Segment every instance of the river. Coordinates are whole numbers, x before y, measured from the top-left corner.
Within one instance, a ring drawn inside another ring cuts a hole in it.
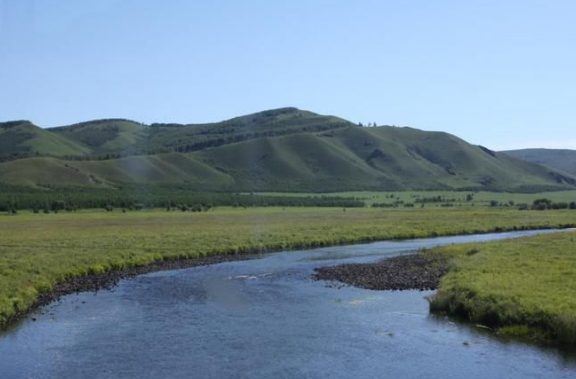
[[[260,259],[224,263],[211,266],[152,273],[121,281],[113,290],[69,295],[33,314],[0,337],[0,379],[69,378],[365,378],[576,378],[576,358],[569,353],[515,342],[501,341],[489,332],[473,325],[454,323],[450,319],[429,315],[426,297],[433,292],[408,291],[398,292],[366,290],[313,281],[311,276],[315,267],[350,262],[368,262],[439,245],[516,237],[546,232],[534,231],[387,242],[267,254]]]

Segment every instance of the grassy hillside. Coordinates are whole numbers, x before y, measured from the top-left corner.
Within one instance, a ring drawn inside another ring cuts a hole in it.
[[[169,124],[151,124],[150,149],[168,149],[180,152],[192,152],[244,141],[268,137],[273,137],[301,133],[310,133],[341,128],[352,125],[349,121],[332,116],[319,115],[308,111],[299,110],[295,108],[282,108],[239,117],[218,123],[208,124],[191,124],[187,125]]]
[[[546,149],[524,149],[522,150],[518,150],[504,151],[503,153],[512,157],[532,163],[548,166],[553,169],[562,171],[571,175],[576,176],[576,150]]]
[[[189,183],[204,184],[216,187],[221,187],[233,184],[233,179],[229,176],[196,160],[188,155],[176,153],[170,153],[157,155],[128,157],[113,160],[69,162],[71,166],[96,177],[105,178],[105,180],[117,183],[166,183]]]
[[[355,187],[371,188],[378,185],[379,173],[368,166],[359,158],[347,151],[325,141],[322,137],[315,135],[301,135],[296,135],[274,138],[267,138],[225,146],[193,154],[206,163],[227,173],[236,179],[239,188],[250,190],[266,189],[305,190],[316,192],[329,188],[340,189]]]
[[[523,161],[470,144],[454,136],[439,132],[427,132],[413,128],[379,127],[361,127],[334,116],[325,116],[292,108],[281,108],[240,117],[213,124],[144,124],[124,119],[97,120],[53,129],[41,129],[26,122],[4,123],[1,153],[13,158],[15,153],[36,157],[0,164],[0,181],[8,184],[40,186],[48,184],[53,185],[106,186],[117,187],[123,184],[183,184],[212,189],[244,191],[280,191],[325,192],[357,190],[477,190],[533,192],[576,188],[576,178],[549,168]],[[67,161],[59,161],[45,156],[66,156]]]
[[[116,159],[89,161],[66,161],[53,158],[37,157],[11,161],[0,164],[0,183],[38,187],[77,186],[100,187],[117,187],[123,184],[131,183],[152,184],[195,184],[201,186],[227,188],[234,183],[232,177],[195,160],[191,156],[177,153],[170,153],[147,156],[135,156]]]
[[[146,125],[133,121],[124,119],[107,119],[90,121],[77,124],[49,129],[54,134],[63,136],[90,147],[93,157],[100,157],[108,155],[121,156],[139,154],[155,154],[171,152],[191,152],[238,142],[260,138],[298,133],[314,132],[350,126],[350,122],[331,116],[325,116],[292,108],[282,108],[239,117],[217,123],[201,124],[173,124],[157,123]]]
[[[52,134],[65,137],[78,142],[89,147],[92,154],[105,154],[109,153],[116,154],[130,153],[135,152],[135,146],[146,141],[148,136],[148,128],[141,124],[133,121],[121,119],[108,119],[104,120],[97,120],[71,125],[71,126],[48,129]]]
[[[450,134],[439,132],[426,132],[411,128],[380,127],[376,128],[357,128],[339,131],[335,137],[362,158],[371,166],[387,173],[399,182],[400,187],[407,189],[449,188],[453,189],[478,188],[497,190],[510,189],[520,190],[525,186],[545,186],[557,180],[549,175],[549,171],[538,166],[525,164],[493,152],[485,148],[472,145]]]
[[[6,160],[10,158],[40,155],[62,156],[73,155],[82,155],[90,153],[90,149],[83,145],[62,136],[52,133],[33,124],[28,121],[16,121],[10,122],[0,123],[0,160]]]
[[[69,185],[94,187],[109,186],[104,178],[93,176],[90,172],[82,171],[76,167],[72,166],[72,162],[65,161],[54,158],[44,157],[36,157],[11,161],[0,164],[0,183],[12,185],[20,185],[33,187],[56,186],[64,186]]]
[[[324,132],[292,135],[244,142],[198,152],[193,155],[212,167],[217,167],[234,177],[240,188],[247,190],[292,190],[318,192],[352,189],[408,190],[453,189],[471,189],[527,191],[550,188],[563,189],[573,187],[576,182],[574,178],[556,173],[549,169],[517,160],[481,147],[471,145],[460,139],[445,133],[425,132],[417,129],[388,127],[366,128],[349,126]]]

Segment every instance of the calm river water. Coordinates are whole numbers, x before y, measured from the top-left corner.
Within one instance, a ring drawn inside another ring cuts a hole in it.
[[[452,322],[446,318],[429,316],[426,298],[431,292],[407,291],[402,292],[372,291],[346,287],[338,289],[310,279],[315,267],[346,262],[366,262],[411,252],[424,247],[473,241],[483,241],[535,234],[539,231],[388,242],[269,254],[260,259],[149,274],[123,281],[111,291],[70,295],[33,316],[0,337],[0,379],[39,378],[294,378],[576,378],[576,359],[570,354],[523,344],[500,341],[481,328]]]

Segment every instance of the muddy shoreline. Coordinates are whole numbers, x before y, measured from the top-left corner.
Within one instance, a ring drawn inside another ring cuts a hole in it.
[[[382,259],[374,263],[348,264],[316,268],[314,276],[315,280],[339,282],[356,287],[373,290],[436,290],[441,278],[449,271],[449,262],[447,258],[439,254],[429,254],[424,255],[420,254],[405,255]]]

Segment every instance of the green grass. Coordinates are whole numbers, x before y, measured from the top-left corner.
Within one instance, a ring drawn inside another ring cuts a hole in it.
[[[452,258],[452,269],[442,280],[438,292],[431,300],[431,310],[436,311],[445,311],[452,314],[463,316],[473,322],[500,328],[500,334],[507,336],[551,340],[576,346],[576,231],[478,244],[470,244],[433,249],[435,253],[442,253]]]
[[[567,211],[542,212],[505,210],[455,210],[451,209],[425,210],[388,210],[364,208],[344,210],[340,208],[259,208],[247,210],[221,208],[205,213],[166,212],[161,210],[121,213],[91,212],[83,211],[76,213],[44,214],[21,213],[15,216],[0,215],[0,325],[5,325],[18,310],[25,311],[33,304],[39,291],[48,290],[53,284],[69,277],[137,265],[144,265],[158,260],[197,257],[220,253],[227,254],[324,246],[376,240],[414,238],[531,228],[556,227],[576,224],[576,213]]]

